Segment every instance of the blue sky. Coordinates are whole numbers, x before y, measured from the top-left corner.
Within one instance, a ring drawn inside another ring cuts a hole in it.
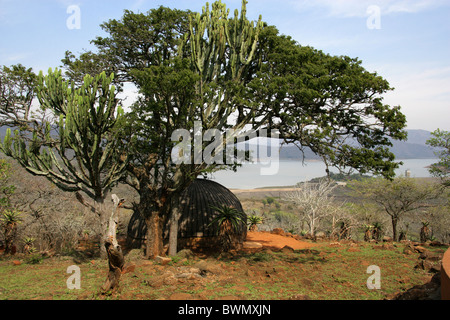
[[[248,17],[255,21],[261,13],[264,21],[277,26],[281,33],[291,36],[302,45],[309,45],[334,55],[346,55],[360,58],[368,71],[375,71],[387,79],[396,90],[385,96],[385,102],[391,105],[400,105],[408,120],[408,129],[423,129],[432,131],[438,128],[450,130],[450,0],[303,0],[249,0]],[[22,64],[33,68],[36,72],[60,66],[66,49],[78,54],[85,49],[94,49],[88,42],[98,36],[104,34],[99,25],[109,19],[120,19],[124,9],[143,12],[162,5],[174,8],[201,11],[207,0],[88,0],[0,0],[0,65]],[[68,29],[67,21],[74,12],[66,9],[74,5],[80,9],[80,29]],[[241,6],[241,0],[223,0],[232,11]],[[131,90],[124,93],[132,97],[135,93]]]

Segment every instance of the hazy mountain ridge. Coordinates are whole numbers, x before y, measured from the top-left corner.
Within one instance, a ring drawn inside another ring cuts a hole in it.
[[[410,129],[412,130],[407,130],[408,134],[408,138],[407,141],[393,141],[393,146],[391,149],[397,159],[432,159],[436,157],[432,148],[426,145],[426,141],[431,137],[431,132],[424,130]],[[302,159],[302,153],[295,145],[283,145],[280,150],[279,157],[282,160],[295,160]],[[320,157],[313,153],[309,148],[305,148],[305,160],[320,160]],[[250,143],[250,149],[256,151],[255,146],[257,146]],[[255,156],[258,153],[254,152]]]

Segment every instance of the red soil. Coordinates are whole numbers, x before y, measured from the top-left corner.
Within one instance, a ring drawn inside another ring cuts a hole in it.
[[[291,237],[274,234],[267,232],[248,232],[247,235],[246,241],[256,242],[262,244],[264,247],[276,249],[280,249],[286,246],[288,246],[295,250],[311,248],[317,245],[312,243],[297,240]]]

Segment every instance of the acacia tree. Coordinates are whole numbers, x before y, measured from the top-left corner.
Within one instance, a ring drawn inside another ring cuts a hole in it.
[[[174,145],[171,136],[175,129],[186,129],[195,137],[195,123],[199,120],[201,131],[215,129],[222,134],[228,129],[278,130],[285,142],[294,142],[301,148],[308,147],[321,156],[328,166],[382,174],[391,178],[397,165],[389,148],[392,139],[405,139],[405,118],[398,108],[382,104],[382,95],[391,89],[387,81],[363,68],[360,61],[346,57],[334,57],[308,47],[303,47],[288,37],[279,35],[277,29],[261,22],[253,23],[246,18],[247,1],[243,1],[241,12],[236,11],[234,17],[229,18],[229,10],[219,1],[212,4],[212,11],[207,4],[201,13],[193,13],[160,7],[145,14],[135,14],[127,10],[121,20],[111,20],[101,26],[110,36],[93,40],[99,52],[86,54],[77,59],[69,53],[64,62],[74,77],[88,72],[96,59],[105,59],[104,65],[119,73],[124,81],[130,81],[139,88],[140,96],[128,116],[128,124],[122,128],[132,143],[123,150],[130,158],[127,181],[139,192],[140,200],[135,208],[147,222],[147,256],[153,256],[162,253],[162,224],[167,223],[169,214],[177,212],[177,194],[200,174],[224,167],[217,162],[210,164],[191,153],[185,163],[175,165],[171,154]],[[224,150],[227,140],[214,139]],[[202,143],[199,154],[204,152],[208,143]],[[175,213],[172,222],[175,231],[177,218]]]
[[[257,100],[263,102],[266,110],[270,111],[269,126],[280,131],[280,137],[287,143],[293,143],[302,151],[307,147],[322,158],[327,167],[335,167],[343,171],[355,170],[361,173],[371,172],[391,179],[398,165],[389,149],[392,145],[391,139],[406,139],[405,131],[406,119],[399,106],[392,107],[383,103],[383,95],[392,89],[387,81],[377,74],[366,71],[359,60],[344,56],[332,56],[307,46],[302,46],[287,36],[280,36],[275,27],[267,26],[263,31],[258,49],[264,63],[251,84],[252,94]]]
[[[368,179],[360,181],[356,181],[351,184],[351,188],[365,199],[372,201],[380,206],[388,214],[391,219],[393,238],[394,242],[398,240],[397,227],[401,219],[406,213],[432,207],[430,201],[437,198],[442,192],[442,188],[432,183],[420,182],[414,179],[402,177],[399,177],[392,180],[377,178]]]
[[[80,192],[85,194],[94,201],[91,209],[98,214],[101,227],[101,244],[104,243],[107,224],[107,214],[104,201],[107,192],[122,176],[126,169],[127,157],[120,153],[118,146],[121,142],[114,134],[116,126],[122,114],[121,108],[118,104],[115,88],[111,84],[113,77],[102,73],[94,78],[88,75],[84,77],[83,84],[79,87],[63,79],[60,70],[51,71],[45,76],[41,73],[36,77],[37,85],[33,87],[40,105],[36,115],[32,115],[22,109],[22,104],[18,105],[14,101],[22,101],[13,94],[6,98],[1,106],[3,116],[2,121],[7,124],[17,126],[13,134],[9,128],[1,147],[2,152],[15,159],[31,174],[45,177],[64,191],[77,192],[77,197],[83,204],[88,205]],[[102,245],[101,249],[104,257],[105,250]]]

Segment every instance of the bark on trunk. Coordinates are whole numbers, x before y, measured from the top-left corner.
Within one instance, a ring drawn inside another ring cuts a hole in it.
[[[392,221],[393,233],[393,241],[398,241],[397,232],[397,228],[398,218],[392,217]]]
[[[429,230],[427,226],[423,226],[420,231],[420,240],[423,244],[424,243],[430,238],[429,233],[430,233]]]
[[[169,256],[174,256],[177,254],[178,250],[178,235],[179,223],[178,223],[181,216],[181,206],[180,195],[179,197],[178,195],[173,197],[171,208],[170,207],[171,212],[169,236]]]
[[[6,255],[12,253],[13,243],[16,235],[17,225],[15,224],[7,224],[5,228],[5,246],[4,255]]]
[[[103,260],[107,258],[107,251],[105,245],[106,236],[108,225],[108,216],[105,209],[104,199],[101,197],[95,199],[95,209],[97,212],[99,216],[100,224],[100,241],[99,245],[100,249],[100,256]]]
[[[152,211],[149,216],[145,219],[147,228],[146,243],[146,258],[153,259],[157,256],[163,255],[163,240],[162,223],[159,211]]]
[[[116,231],[119,220],[119,210],[120,206],[123,202],[113,193],[112,197],[114,204],[113,211],[110,217],[108,225],[108,230],[106,238],[104,242],[105,250],[107,254],[108,260],[109,270],[107,278],[105,282],[102,287],[102,292],[105,293],[112,291],[118,287],[124,264],[124,259],[121,247],[118,243],[116,235]]]

